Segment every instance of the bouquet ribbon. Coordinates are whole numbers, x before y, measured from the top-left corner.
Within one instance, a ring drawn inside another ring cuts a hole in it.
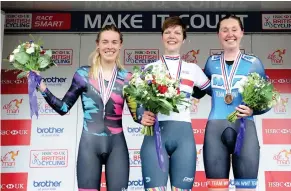
[[[161,134],[160,130],[159,123],[157,116],[155,116],[154,131],[155,143],[156,147],[156,151],[158,158],[158,162],[161,169],[165,172],[164,160],[164,156],[162,154],[162,147]]]
[[[41,77],[34,72],[30,71],[29,73],[28,80],[28,91],[29,95],[30,111],[31,119],[33,115],[36,115],[38,119],[38,106],[36,92],[36,87],[38,87],[40,83],[41,79]]]
[[[245,131],[246,130],[246,126],[245,122],[246,123],[244,118],[240,118],[240,123],[239,132],[237,136],[235,148],[234,152],[235,154],[239,154],[241,150],[243,144]],[[244,105],[246,104],[242,102],[243,106]]]

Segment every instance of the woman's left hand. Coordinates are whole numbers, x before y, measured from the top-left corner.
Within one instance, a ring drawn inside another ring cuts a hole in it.
[[[236,110],[240,112],[237,114],[238,119],[242,118],[243,117],[251,116],[253,114],[253,110],[247,106],[243,105],[238,105],[240,106],[236,107]]]

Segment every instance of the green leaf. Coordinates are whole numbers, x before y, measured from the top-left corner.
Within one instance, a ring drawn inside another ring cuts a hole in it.
[[[179,113],[179,109],[178,111],[177,107],[174,107],[173,110],[174,112]]]
[[[15,66],[13,67],[19,70],[24,70],[27,68],[25,66],[21,64],[16,61],[11,65]]]
[[[47,57],[43,56],[41,57],[39,57],[38,62],[40,68],[44,68],[48,66],[50,63],[50,61]]]
[[[42,39],[42,35],[38,40],[37,44],[41,46],[43,42]]]
[[[141,69],[137,66],[133,66],[133,71],[139,71]]]
[[[46,50],[45,53],[45,55],[49,55],[47,56],[52,57],[52,51],[50,50]]]
[[[1,59],[5,62],[9,62],[9,59]]]
[[[169,109],[167,110],[172,110],[173,108],[171,104],[167,101],[163,99],[159,99],[160,103],[161,101],[160,105],[163,106],[163,107]]]
[[[29,37],[35,42],[35,38],[30,34],[29,33]]]
[[[16,61],[23,65],[27,64],[27,62],[28,62],[30,58],[28,54],[24,52],[19,52],[15,54],[14,57]]]
[[[28,72],[24,71],[22,72],[17,75],[17,79],[22,79],[20,78],[26,77],[27,73]]]

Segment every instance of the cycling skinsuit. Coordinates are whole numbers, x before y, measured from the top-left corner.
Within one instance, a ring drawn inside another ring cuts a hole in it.
[[[163,155],[165,160],[166,171],[164,173],[159,165],[155,147],[155,141],[154,136],[145,136],[141,148],[142,173],[145,191],[160,190],[166,191],[167,180],[169,174],[172,187],[172,190],[181,191],[179,190],[187,191],[192,190],[196,168],[196,147],[191,122],[190,111],[189,107],[185,109],[185,106],[179,106],[178,108],[180,113],[171,112],[170,116],[158,114],[158,117],[161,134]],[[205,89],[210,86],[210,82],[199,66],[193,63],[187,63],[183,61],[181,67],[180,80],[180,91],[186,93],[186,100],[190,100],[194,85],[204,90]],[[178,56],[163,56],[172,77],[177,79],[177,74],[180,57]],[[160,66],[165,63],[159,60],[146,66],[155,65]],[[137,115],[140,116],[142,112],[140,110]]]
[[[123,92],[123,87],[128,81],[131,75],[126,70],[120,69],[117,72],[116,82],[114,83],[111,95],[106,105],[104,120],[103,118],[104,112],[102,100],[100,96],[100,91],[98,81],[88,77],[90,66],[82,66],[75,72],[70,88],[62,100],[57,98],[47,89],[42,93],[44,98],[53,109],[61,115],[65,115],[73,106],[79,97],[81,96],[84,118],[82,135],[80,140],[77,163],[77,178],[79,191],[93,191],[100,190],[100,184],[102,169],[102,164],[105,164],[106,181],[107,191],[126,190],[128,186],[129,174],[129,155],[127,146],[122,127],[122,117],[124,102]],[[105,87],[109,83],[105,80]]]
[[[265,73],[263,65],[257,57],[245,54],[241,54],[241,58],[236,65],[233,61],[227,61],[223,63],[225,67],[222,67],[220,63],[222,55],[214,55],[209,57],[206,64],[204,72],[211,81],[211,86],[212,106],[206,128],[203,149],[203,157],[206,175],[209,188],[228,188],[229,182],[230,161],[232,161],[233,171],[235,180],[235,184],[237,188],[251,189],[256,187],[259,163],[259,158],[260,148],[253,116],[246,117],[246,128],[243,146],[239,155],[234,154],[235,145],[240,123],[238,119],[234,124],[229,122],[225,119],[231,112],[235,111],[235,107],[241,104],[242,100],[241,94],[238,91],[237,82],[247,75],[252,72],[256,72],[261,76],[265,78]],[[223,79],[222,70],[227,72],[228,76],[233,66],[236,68],[235,72],[233,76],[231,92],[233,96],[233,102],[228,105],[225,103],[224,98],[226,92]],[[254,111],[254,115],[259,115],[269,110],[262,112],[258,112]],[[232,160],[229,158],[232,153]]]

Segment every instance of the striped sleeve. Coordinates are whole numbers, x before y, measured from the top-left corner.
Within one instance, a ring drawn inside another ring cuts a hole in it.
[[[194,76],[195,82],[194,82],[196,87],[201,88],[199,89],[203,90],[207,89],[210,85],[210,81],[203,71],[199,66],[195,64],[196,65],[192,65],[195,67],[194,70]]]

